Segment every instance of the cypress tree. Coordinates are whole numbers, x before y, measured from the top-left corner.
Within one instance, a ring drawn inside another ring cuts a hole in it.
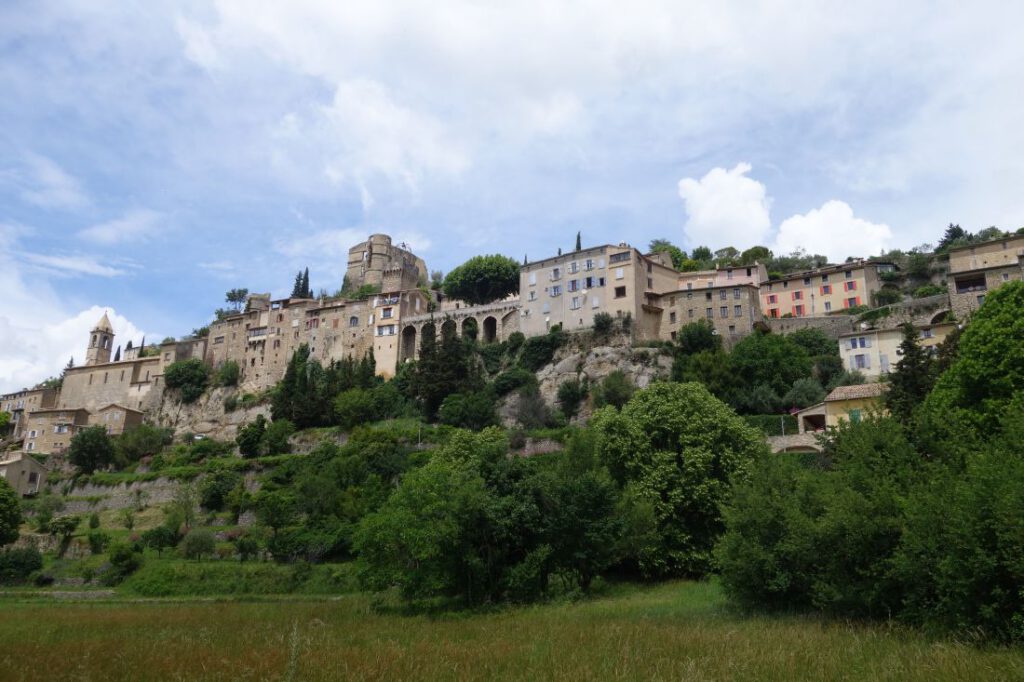
[[[577,231],[576,239],[575,250],[578,251],[582,250],[581,241],[581,232]]]
[[[932,358],[920,345],[917,332],[912,324],[907,323],[902,326],[903,338],[898,351],[900,358],[889,377],[889,388],[886,398],[886,404],[891,413],[902,422],[908,423],[916,406],[922,402],[932,387],[934,379],[932,371]]]
[[[302,280],[302,297],[307,298],[311,298],[312,294],[309,281],[309,270],[307,266],[304,272]]]

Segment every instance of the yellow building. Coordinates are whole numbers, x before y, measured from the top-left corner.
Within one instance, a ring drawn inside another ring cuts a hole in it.
[[[839,351],[845,367],[852,371],[856,370],[870,378],[878,378],[890,372],[899,360],[898,350],[903,338],[903,330],[898,328],[864,330],[840,335],[838,341]],[[936,348],[957,325],[951,323],[940,323],[929,325],[916,326],[920,345],[934,354]]]
[[[31,412],[28,416],[23,447],[23,451],[50,454],[63,452],[68,447],[73,436],[91,423],[89,412],[83,408],[51,408]]]
[[[766,316],[771,318],[821,316],[839,312],[856,306],[872,304],[872,295],[882,287],[880,273],[895,271],[894,264],[862,261],[852,263],[835,265],[804,272],[789,274],[777,280],[763,282],[761,286],[761,304]]]
[[[9,454],[0,459],[0,478],[4,479],[13,487],[17,494],[23,497],[36,495],[46,482],[47,468],[38,461],[31,457],[19,452]]]
[[[817,432],[836,427],[843,421],[857,422],[873,413],[885,414],[883,399],[887,386],[883,383],[866,383],[866,384],[838,387],[828,394],[823,402],[796,412],[799,433]]]

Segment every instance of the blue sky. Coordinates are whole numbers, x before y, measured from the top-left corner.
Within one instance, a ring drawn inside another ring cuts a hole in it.
[[[346,3],[328,0],[110,3],[7,0],[0,8],[0,224],[0,390],[18,389],[59,371],[72,353],[81,362],[85,334],[104,309],[111,311],[120,339],[181,335],[207,321],[229,287],[287,294],[296,269],[309,265],[313,288],[338,288],[348,247],[372,232],[387,232],[410,243],[432,269],[448,270],[473,254],[498,252],[533,259],[571,246],[578,229],[587,243],[672,239],[684,247],[766,244],[781,252],[800,247],[838,258],[933,242],[951,220],[970,228],[1024,226],[1024,98],[1019,96],[1024,50],[1019,34],[1024,12],[1006,3],[705,2]]]

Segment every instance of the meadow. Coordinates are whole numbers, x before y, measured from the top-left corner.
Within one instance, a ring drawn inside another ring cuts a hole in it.
[[[1024,652],[931,639],[900,626],[864,625],[814,617],[748,615],[731,609],[715,583],[674,582],[651,586],[619,585],[589,600],[484,611],[410,615],[393,610],[362,593],[328,597],[271,597],[253,600],[132,600],[57,602],[22,595],[0,598],[0,678],[7,680],[151,680],[162,679],[215,680],[472,680],[495,679],[538,680],[999,680],[1024,679]]]

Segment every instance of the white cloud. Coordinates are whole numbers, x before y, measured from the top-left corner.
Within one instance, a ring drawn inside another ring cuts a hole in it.
[[[685,178],[679,182],[679,193],[684,201],[688,218],[684,231],[690,246],[706,245],[713,249],[730,246],[742,249],[765,243],[771,229],[770,214],[771,201],[763,184],[746,176],[753,169],[749,163],[739,163],[729,171],[720,167],[714,168],[699,180]]]
[[[824,203],[820,209],[814,209],[803,215],[795,215],[782,222],[772,248],[776,253],[785,254],[801,249],[813,254],[824,254],[832,262],[842,262],[849,256],[865,257],[878,254],[891,247],[893,237],[892,231],[888,225],[874,223],[855,217],[852,209],[847,203],[837,200],[831,200]]]
[[[4,293],[4,304],[0,309],[0,392],[8,392],[31,386],[50,376],[58,375],[69,359],[74,356],[76,364],[82,364],[89,332],[106,310],[114,328],[117,343],[122,345],[129,339],[139,342],[143,333],[135,325],[112,309],[95,306],[76,312],[69,312],[44,278],[36,274],[27,278],[10,251],[17,231],[10,226],[0,225],[0,288]]]
[[[62,277],[71,277],[85,275],[105,277],[114,277],[126,274],[127,270],[102,263],[94,257],[79,255],[50,255],[35,253],[20,253],[21,259],[35,270],[51,276]]]
[[[80,238],[105,245],[111,245],[120,243],[140,240],[151,235],[159,228],[162,217],[160,213],[147,209],[138,209],[127,212],[120,218],[83,229],[77,234]]]
[[[24,186],[21,193],[22,198],[31,203],[45,208],[74,209],[87,205],[89,200],[78,180],[49,158],[36,154],[27,154],[25,162],[28,177],[23,180]]]

